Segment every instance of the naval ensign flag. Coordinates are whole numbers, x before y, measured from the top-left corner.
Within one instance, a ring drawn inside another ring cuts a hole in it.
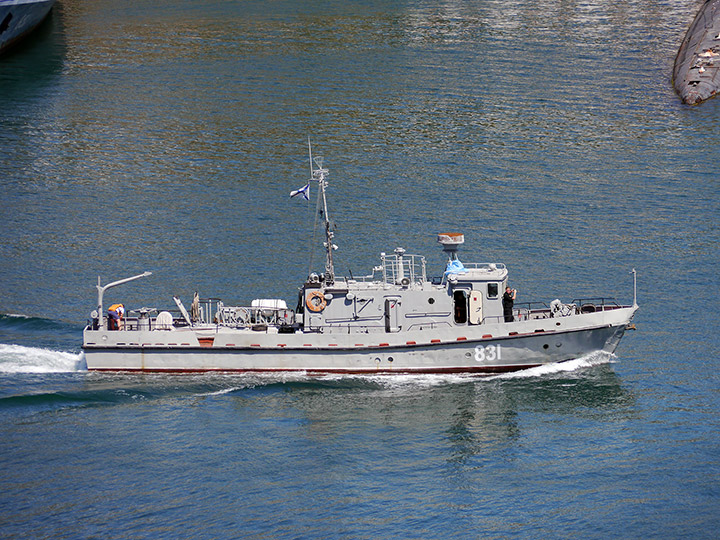
[[[305,186],[297,190],[291,191],[290,195],[291,197],[295,197],[299,195],[301,195],[304,199],[309,201],[310,189],[310,183],[308,182]]]

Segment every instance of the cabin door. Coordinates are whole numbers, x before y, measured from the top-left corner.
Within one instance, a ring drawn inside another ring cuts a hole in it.
[[[400,330],[399,321],[399,311],[400,302],[398,298],[386,298],[385,301],[384,311],[385,325],[386,332],[397,332]]]
[[[466,324],[468,321],[468,295],[469,291],[465,289],[457,289],[453,291],[454,313],[454,322],[457,324]]]
[[[474,290],[470,291],[469,304],[469,324],[481,324],[483,319],[482,306],[483,296],[482,291]]]

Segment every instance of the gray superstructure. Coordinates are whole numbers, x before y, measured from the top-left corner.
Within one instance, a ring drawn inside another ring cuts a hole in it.
[[[325,192],[327,172],[319,162],[312,172],[324,218],[326,258],[324,273],[310,275],[299,290],[297,307],[290,310],[284,300],[257,299],[248,306],[226,306],[222,301],[194,298],[189,310],[175,297],[177,312],[140,308],[124,319],[119,330],[109,330],[103,307],[105,290],[147,276],[149,272],[102,286],[98,280],[98,306],[84,332],[83,350],[89,370],[133,370],[175,372],[198,371],[298,371],[312,373],[437,373],[450,372],[491,373],[515,370],[574,359],[597,350],[613,353],[638,307],[634,299],[632,305],[621,305],[607,298],[515,305],[509,323],[504,320],[503,293],[508,282],[508,269],[501,263],[461,263],[457,249],[465,242],[462,233],[438,234],[438,239],[449,259],[441,275],[428,278],[425,258],[398,248],[391,254],[381,253],[380,262],[367,277],[336,278],[333,265],[334,236],[328,219]]]

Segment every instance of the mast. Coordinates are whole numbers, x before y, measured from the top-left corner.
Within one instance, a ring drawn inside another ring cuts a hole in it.
[[[307,200],[309,191],[307,189],[312,181],[317,181],[318,185],[318,201],[316,209],[315,223],[313,227],[313,239],[314,241],[317,222],[317,213],[322,211],[325,231],[325,240],[323,244],[326,254],[326,259],[324,279],[325,283],[329,285],[333,285],[335,277],[332,253],[338,247],[333,243],[334,233],[331,229],[331,225],[328,213],[326,193],[326,189],[328,185],[326,178],[330,172],[323,167],[323,158],[319,157],[313,158],[310,138],[308,136],[308,147],[309,153],[311,178],[304,190],[304,196]],[[302,190],[298,190],[291,193],[291,197],[297,194]]]
[[[322,167],[323,157],[318,157],[314,159],[317,167],[313,172],[313,178],[318,181],[322,202],[325,232],[325,242],[323,243],[326,253],[325,276],[325,282],[330,285],[334,283],[334,267],[332,253],[338,247],[333,243],[334,233],[332,230],[328,214],[326,192],[326,188],[328,184],[326,177],[328,174],[328,170]]]
[[[312,179],[318,182],[319,196],[321,199],[325,232],[325,240],[323,244],[326,252],[325,277],[325,282],[330,285],[334,283],[334,267],[332,253],[338,247],[333,243],[334,233],[332,230],[328,214],[326,192],[326,188],[328,184],[326,178],[329,173],[327,169],[323,168],[323,157],[319,156],[313,159],[311,144],[308,136],[308,144],[310,159],[310,166]],[[316,168],[312,167],[315,162]]]

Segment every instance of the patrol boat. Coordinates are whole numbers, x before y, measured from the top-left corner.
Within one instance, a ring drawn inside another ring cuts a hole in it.
[[[367,277],[337,277],[333,266],[334,236],[328,215],[326,193],[328,170],[322,167],[322,158],[311,159],[311,179],[305,187],[292,193],[307,196],[311,182],[318,185],[318,205],[324,218],[325,269],[322,274],[311,273],[299,289],[297,309],[289,309],[285,301],[277,299],[256,299],[247,306],[230,306],[217,299],[201,299],[195,293],[189,312],[179,298],[173,298],[177,309],[161,311],[146,307],[130,310],[117,330],[109,330],[109,320],[103,313],[103,300],[106,290],[150,275],[150,271],[101,286],[99,277],[97,307],[84,331],[83,349],[88,369],[157,372],[302,372],[310,375],[331,374],[405,374],[444,373],[493,374],[571,360],[596,351],[614,352],[637,310],[635,276],[633,269],[633,305],[621,305],[611,299],[600,298],[515,305],[506,323],[502,297],[508,282],[508,270],[503,263],[462,263],[457,254],[465,239],[462,233],[438,234],[438,241],[449,259],[440,276],[428,278],[425,258],[397,247],[392,254],[380,253],[380,262]]]

